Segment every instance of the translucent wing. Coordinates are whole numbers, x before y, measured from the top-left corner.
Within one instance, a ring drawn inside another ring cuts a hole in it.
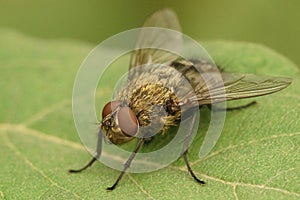
[[[145,21],[143,27],[153,27],[151,28],[145,28],[141,30],[138,40],[136,44],[136,49],[131,56],[130,65],[130,69],[146,64],[155,63],[157,64],[162,63],[167,63],[174,60],[179,56],[163,49],[172,49],[174,53],[174,51],[180,51],[182,44],[182,37],[180,33],[181,30],[179,22],[176,15],[172,10],[168,9],[164,9],[156,12]],[[135,69],[134,72],[129,73],[129,78],[137,75],[140,73],[138,69]],[[159,28],[153,28],[157,26]],[[171,31],[170,29],[174,30],[176,31]]]
[[[220,102],[227,100],[233,100],[254,97],[270,94],[281,90],[285,88],[290,84],[292,80],[290,78],[278,77],[261,76],[249,74],[239,74],[221,73],[221,79],[215,77],[220,76],[215,73],[209,73],[204,76],[208,77],[206,83],[202,77],[198,77],[199,83],[195,88],[195,91],[197,96],[197,100],[200,105],[210,104]]]

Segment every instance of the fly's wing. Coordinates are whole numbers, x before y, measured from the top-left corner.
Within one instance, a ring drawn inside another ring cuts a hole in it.
[[[129,70],[139,66],[152,63],[156,64],[160,64],[167,63],[174,60],[178,57],[177,55],[168,51],[164,51],[167,49],[172,50],[177,52],[181,49],[182,43],[182,36],[180,33],[181,30],[179,22],[176,15],[172,10],[168,9],[164,9],[156,12],[147,19],[142,27],[153,27],[151,28],[146,28],[142,29],[139,35],[138,40],[136,44],[136,50],[132,53],[130,63]],[[137,68],[129,72],[129,79],[134,77],[141,73],[138,68]],[[174,30],[176,31],[171,31],[170,29]]]
[[[199,84],[194,87],[197,99],[199,105],[205,105],[224,101],[240,99],[260,96],[270,94],[281,90],[285,88],[293,82],[290,78],[278,77],[261,76],[249,74],[236,74],[224,73],[220,74],[214,73],[208,73],[202,76],[198,76],[198,82]]]

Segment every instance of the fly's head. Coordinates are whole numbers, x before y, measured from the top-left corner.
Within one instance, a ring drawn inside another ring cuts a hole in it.
[[[121,101],[112,101],[107,103],[104,107],[102,111],[102,121],[101,125],[100,125],[105,135],[106,139],[114,144],[120,144],[125,143],[131,140],[137,135],[139,128],[139,124],[137,118],[135,114],[128,105]]]

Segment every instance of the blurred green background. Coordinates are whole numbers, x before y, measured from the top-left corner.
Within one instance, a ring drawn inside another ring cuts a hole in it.
[[[286,1],[278,0],[250,0],[246,1],[234,0],[187,0],[183,1],[175,0],[116,0],[112,1],[98,0],[66,0],[62,1],[54,0],[29,0],[25,1],[15,0],[0,0],[0,28],[8,28],[20,31],[30,35],[42,38],[67,38],[85,41],[96,44],[110,36],[125,30],[141,26],[146,17],[158,9],[168,7],[173,8],[177,13],[183,28],[184,33],[196,39],[205,40],[222,39],[260,43],[270,47],[289,58],[299,66],[300,64],[300,28],[299,24],[300,16],[300,1],[296,0],[290,0]]]

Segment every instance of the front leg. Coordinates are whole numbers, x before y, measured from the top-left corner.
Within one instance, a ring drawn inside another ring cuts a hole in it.
[[[143,143],[144,142],[144,138],[140,138],[135,148],[126,162],[122,171],[119,176],[115,182],[112,186],[107,188],[107,190],[111,191],[114,190],[117,185],[122,178],[127,169],[129,168],[131,163],[139,149]]]
[[[98,135],[97,146],[96,155],[91,159],[89,163],[86,164],[86,165],[79,169],[73,170],[75,169],[71,169],[67,171],[70,173],[78,173],[85,170],[86,169],[91,166],[92,166],[92,165],[96,160],[100,158],[102,150],[102,139],[103,137],[101,127],[100,128]]]

